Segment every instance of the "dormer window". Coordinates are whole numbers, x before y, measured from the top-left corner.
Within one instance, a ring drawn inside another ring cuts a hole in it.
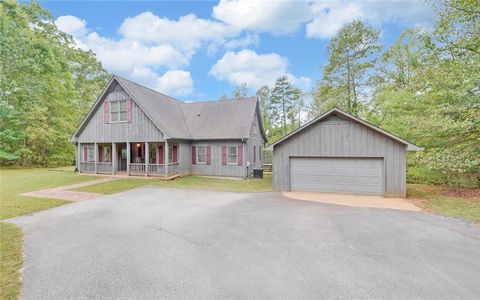
[[[111,122],[126,122],[128,119],[128,108],[127,99],[122,99],[124,100],[111,100],[110,103],[110,108]]]

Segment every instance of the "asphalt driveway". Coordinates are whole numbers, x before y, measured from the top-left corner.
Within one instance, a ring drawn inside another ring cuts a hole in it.
[[[476,298],[480,295],[480,231],[477,226],[453,219],[420,212],[340,206],[288,199],[277,193],[246,194],[147,187],[124,193],[76,203],[14,219],[23,228],[25,235],[25,258],[22,293],[23,299],[134,299],[173,298],[433,298],[437,299]]]

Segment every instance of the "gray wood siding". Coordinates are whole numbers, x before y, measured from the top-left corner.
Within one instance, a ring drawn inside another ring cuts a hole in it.
[[[243,161],[243,166],[233,165],[222,165],[222,145],[231,146],[235,146],[242,145],[242,141],[193,141],[190,145],[190,164],[192,159],[191,154],[191,148],[194,144],[196,146],[203,145],[207,146],[210,145],[211,149],[211,165],[199,164],[195,164],[191,165],[191,173],[194,175],[219,176],[236,177],[244,177],[245,155]]]
[[[250,166],[248,170],[249,175],[253,174],[253,169],[256,168],[262,168],[263,162],[263,152],[260,158],[259,157],[259,148],[260,146],[262,150],[263,148],[263,141],[262,139],[254,138],[250,138],[247,140],[246,147],[246,153],[247,161],[251,162],[250,163]],[[254,151],[256,152],[255,157],[254,156]]]
[[[246,155],[247,159],[250,163],[250,166],[248,170],[248,175],[252,174],[254,168],[262,168],[263,162],[263,154],[262,152],[259,159],[259,146],[263,150],[264,142],[260,129],[258,122],[258,116],[255,112],[254,120],[251,127],[250,133],[250,137],[247,141],[246,146]],[[254,151],[256,152],[255,157],[254,156]]]
[[[273,184],[276,191],[290,190],[290,181],[289,158],[293,156],[345,157],[384,157],[385,197],[406,197],[406,171],[405,156],[406,146],[361,124],[335,116],[311,125],[290,138],[274,147],[273,157]]]
[[[179,167],[179,171],[180,175],[184,176],[185,175],[190,175],[192,172],[192,166],[191,147],[191,143],[188,141],[179,141],[178,143],[179,151],[178,155]]]
[[[124,142],[128,141],[132,142],[151,141],[163,141],[163,134],[153,123],[148,117],[134,101],[132,101],[132,122],[112,123],[105,123],[104,118],[104,108],[105,102],[101,103],[78,137],[78,142],[84,143],[99,142]],[[106,101],[128,97],[126,93],[117,85],[109,94],[105,97]]]

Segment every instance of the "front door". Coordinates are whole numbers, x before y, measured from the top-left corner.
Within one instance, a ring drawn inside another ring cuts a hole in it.
[[[117,154],[118,160],[118,170],[121,171],[126,171],[127,167],[127,152],[126,145],[124,144],[122,144],[118,146],[118,150]]]

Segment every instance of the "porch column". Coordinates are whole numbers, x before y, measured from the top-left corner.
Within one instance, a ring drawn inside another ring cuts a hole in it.
[[[147,142],[145,142],[145,176],[148,176],[148,171],[149,155],[149,143]]]
[[[130,170],[131,154],[131,146],[130,142],[127,142],[127,175],[130,175]]]
[[[168,177],[168,171],[169,163],[168,159],[169,155],[169,147],[168,142],[169,141],[165,140],[164,149],[165,147],[164,154],[164,163],[165,177]]]
[[[80,164],[82,155],[81,147],[81,143],[77,143],[77,145],[76,149],[77,147],[76,151],[77,149],[76,155],[77,172],[80,173],[81,173],[81,162]]]
[[[112,169],[112,175],[115,175],[116,173],[116,166],[117,158],[116,143],[112,143],[111,149],[111,153]]]
[[[94,170],[95,174],[99,173],[96,171],[99,169],[97,169],[98,153],[98,145],[95,141],[94,146]]]

